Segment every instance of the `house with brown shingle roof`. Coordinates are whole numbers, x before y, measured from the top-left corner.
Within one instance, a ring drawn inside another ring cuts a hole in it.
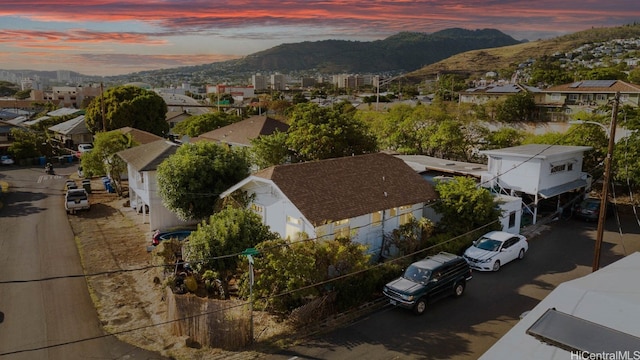
[[[620,106],[626,105],[636,108],[640,105],[640,86],[617,80],[586,80],[555,86],[548,88],[543,91],[545,95],[541,101],[535,101],[538,108],[545,109],[547,114],[546,119],[553,121],[565,121],[573,119],[573,115],[583,111],[588,113],[600,111],[603,106],[607,106],[614,98],[616,93],[620,92]]]
[[[367,245],[371,254],[380,255],[383,243],[383,236],[414,218],[419,219],[424,217],[425,207],[437,199],[437,195],[433,187],[401,159],[382,153],[363,155],[292,164],[273,166],[255,173],[224,192],[220,197],[226,197],[238,189],[254,195],[250,208],[261,216],[264,223],[284,238],[296,240],[302,232],[311,238],[328,239],[350,235],[352,240]]]
[[[278,120],[265,116],[256,115],[235,123],[207,132],[193,139],[193,141],[210,141],[227,144],[231,146],[236,146],[251,147],[251,140],[263,135],[271,135],[276,131],[287,132],[289,125]]]
[[[131,127],[125,127],[117,129],[112,131],[118,131],[124,134],[130,134],[133,140],[137,143],[141,145],[147,144],[153,142],[164,139],[162,137],[149,132]]]

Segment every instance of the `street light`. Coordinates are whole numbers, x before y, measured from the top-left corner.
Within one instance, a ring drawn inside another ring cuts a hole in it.
[[[597,122],[580,120],[568,122],[571,124],[594,124],[602,127],[608,135],[608,149],[604,164],[604,174],[603,185],[599,215],[598,219],[597,234],[594,251],[594,255],[592,267],[592,273],[598,270],[600,266],[600,259],[606,213],[610,178],[611,172],[611,162],[614,149],[616,124],[620,93],[616,92],[613,102],[611,123],[608,130],[603,124]]]

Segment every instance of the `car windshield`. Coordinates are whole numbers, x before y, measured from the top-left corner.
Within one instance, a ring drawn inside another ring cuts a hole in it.
[[[590,210],[597,210],[600,206],[599,201],[584,201],[581,206],[582,208]]]
[[[499,241],[483,237],[478,240],[474,244],[474,246],[480,249],[490,251],[498,251],[499,248],[501,244],[501,242]]]
[[[430,277],[431,273],[430,269],[425,269],[414,265],[410,265],[405,271],[403,277],[414,282],[420,283],[424,284],[427,283]]]

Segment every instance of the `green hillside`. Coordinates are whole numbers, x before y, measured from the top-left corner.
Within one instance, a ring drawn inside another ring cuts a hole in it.
[[[541,40],[496,48],[488,49],[474,50],[454,55],[441,61],[426,66],[406,75],[410,78],[425,78],[441,72],[461,72],[476,74],[505,69],[524,62],[529,59],[534,59],[555,54],[568,52],[585,44],[603,42],[617,39],[640,38],[640,23],[618,27],[606,28],[595,28],[547,40]]]

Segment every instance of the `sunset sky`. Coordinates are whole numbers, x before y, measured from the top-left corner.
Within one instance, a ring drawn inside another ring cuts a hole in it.
[[[367,41],[382,39],[402,31],[432,33],[439,30],[456,27],[472,30],[490,28],[497,29],[517,39],[537,40],[598,27],[620,26],[640,21],[640,0],[357,0],[232,0],[0,0],[0,69],[69,70],[91,75],[113,75],[145,70],[209,63],[236,58],[270,48],[279,44],[332,39]]]

